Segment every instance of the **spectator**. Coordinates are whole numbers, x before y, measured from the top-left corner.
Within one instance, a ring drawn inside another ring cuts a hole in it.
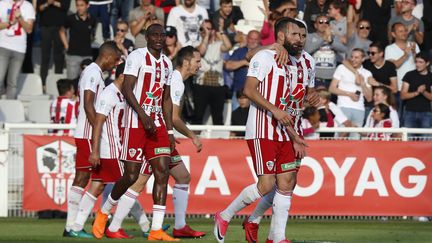
[[[112,0],[110,15],[110,19],[111,25],[113,28],[114,33],[116,33],[117,29],[116,30],[118,20],[120,19],[124,21],[129,22],[129,16],[130,12],[134,7],[134,0]]]
[[[390,118],[390,109],[388,105],[381,103],[377,104],[376,104],[374,108],[371,112],[372,114],[371,113],[372,122],[366,124],[365,127],[378,128],[391,128],[392,126],[392,122]],[[370,133],[369,132],[368,137],[373,140],[389,140],[391,136],[391,133],[377,132],[373,132],[375,133]]]
[[[109,11],[112,0],[90,0],[89,3],[90,5],[88,11],[91,17],[95,20],[97,20],[101,22],[102,28],[102,34],[104,41],[108,40],[111,36],[110,29],[110,15]]]
[[[130,53],[135,49],[133,41],[125,37],[129,30],[129,26],[127,22],[121,20],[117,22],[116,31],[116,32],[114,39],[115,43],[116,41],[117,46],[121,51],[125,60],[129,53]]]
[[[347,34],[348,23],[346,18],[347,8],[346,3],[341,0],[334,0],[329,4],[328,16],[332,18],[330,25],[333,41],[334,42],[345,47],[348,43]],[[342,48],[336,51],[336,60],[338,64],[342,62],[346,57],[346,48]]]
[[[233,3],[232,0],[221,0],[220,3],[220,8],[213,14],[212,18],[213,24],[215,27],[215,29],[219,29],[219,19],[222,18],[224,19],[223,28],[224,31],[228,36],[231,43],[236,43],[235,39],[236,33],[234,26],[235,25],[236,25],[239,20],[244,18],[242,12],[238,6],[233,7]]]
[[[129,17],[129,21],[131,28],[131,32],[135,39],[135,48],[142,48],[147,46],[147,42],[145,38],[146,28],[153,23],[156,22],[163,25],[165,20],[165,16],[162,9],[151,4],[152,0],[141,0],[141,5],[135,8],[130,12]]]
[[[155,6],[162,8],[165,16],[165,19],[167,19],[167,17],[172,8],[176,6],[180,3],[180,0],[155,0],[153,1]]]
[[[210,111],[214,125],[223,125],[223,112],[226,90],[222,76],[223,66],[222,53],[230,50],[232,46],[226,35],[224,33],[221,25],[218,31],[214,30],[211,20],[205,20],[202,25],[201,29],[202,41],[198,48],[201,55],[203,57],[201,61],[202,67],[198,73],[197,83],[194,90],[194,95],[195,115],[194,124],[203,124],[203,117],[207,106],[210,106]],[[223,19],[221,19],[222,24]]]
[[[262,10],[265,16],[264,22],[261,31],[261,43],[263,46],[270,45],[275,43],[274,24],[279,18],[284,17],[288,17],[295,18],[297,15],[297,11],[296,2],[292,0],[274,0],[269,2],[268,0],[263,0],[265,9]]]
[[[351,120],[354,125],[362,128],[365,115],[364,97],[368,101],[372,101],[372,92],[371,87],[368,82],[372,76],[370,72],[362,67],[365,56],[363,49],[353,49],[351,56],[351,64],[357,71],[361,75],[356,75],[350,71],[343,65],[338,66],[333,76],[333,79],[330,85],[329,91],[338,96],[337,104],[350,121]],[[358,134],[351,134],[350,137],[358,137]]]
[[[373,95],[373,106],[375,106],[381,103],[385,104],[385,105],[389,106],[390,112],[390,117],[391,123],[393,128],[399,128],[400,126],[399,117],[396,109],[395,108],[395,99],[393,94],[392,94],[390,89],[384,86],[379,86],[374,88]],[[371,110],[368,114],[367,118],[366,119],[366,123],[365,123],[367,127],[374,127],[371,125],[373,122],[373,111]]]
[[[33,25],[35,18],[35,11],[31,3],[24,1],[2,0],[4,1],[0,1],[0,70],[0,95],[6,94],[7,99],[15,99],[17,91],[16,89],[18,76],[21,70],[25,55],[26,49],[27,33],[32,33]],[[5,82],[6,81],[7,89],[5,92]],[[8,74],[5,80],[6,73]]]
[[[331,80],[336,67],[337,60],[336,59],[336,54],[335,50],[344,50],[347,48],[339,43],[334,42],[329,24],[329,18],[324,15],[316,17],[315,28],[316,32],[307,35],[306,43],[304,48],[306,52],[310,53],[314,58],[316,63],[315,70],[316,68],[316,87],[323,86],[328,87]]]
[[[246,59],[246,55],[249,50],[252,50],[258,47],[260,42],[260,34],[257,30],[253,30],[248,33],[247,38],[247,46],[236,49],[225,63],[225,68],[229,71],[234,71],[233,80],[233,86],[232,84],[233,96],[232,109],[235,110],[239,105],[234,99],[237,95],[237,93],[243,90],[249,64],[248,60]]]
[[[391,18],[395,17],[396,16],[400,16],[402,14],[403,0],[394,0],[393,10],[392,8],[391,13]]]
[[[236,93],[236,98],[239,105],[237,108],[232,111],[231,120],[231,125],[240,125],[242,126],[246,125],[248,114],[249,113],[250,101],[247,97],[243,92],[241,89],[240,91]],[[238,137],[243,137],[245,136],[245,132],[232,132],[232,135]]]
[[[296,18],[298,13],[297,10],[297,2],[294,0],[271,0],[273,1],[269,1],[269,9],[271,12],[275,12],[279,13],[282,17]]]
[[[164,47],[164,52],[172,61],[176,56],[178,51],[182,48],[177,38],[177,31],[175,27],[171,26],[166,26],[165,29],[166,35],[167,37],[165,43],[166,44]]]
[[[402,0],[402,14],[393,17],[389,20],[388,25],[390,27],[396,23],[401,23],[405,25],[407,29],[408,33],[408,41],[416,42],[421,45],[424,39],[424,26],[423,22],[419,19],[412,15],[412,12],[417,3],[417,0]],[[389,30],[388,35],[390,41],[394,38]]]
[[[319,90],[320,102],[323,105],[317,109],[320,114],[320,127],[351,127],[352,125],[351,121],[347,118],[340,108],[334,103],[331,100],[331,93],[324,89],[323,90]],[[320,138],[327,137],[334,137],[334,133],[320,133]]]
[[[178,40],[182,46],[191,45],[195,47],[201,43],[200,26],[203,20],[208,19],[208,15],[207,10],[197,4],[195,0],[184,0],[184,3],[173,8],[168,16],[167,25],[169,26],[173,26],[177,29],[178,33]]]
[[[423,15],[422,19],[425,26],[424,40],[423,43],[423,50],[429,52],[429,56],[432,57],[432,14],[429,13],[432,13],[432,1],[424,1],[423,4],[424,5],[423,10]]]
[[[80,63],[85,59],[92,59],[92,53],[91,44],[96,23],[94,19],[88,14],[89,3],[88,0],[75,0],[77,13],[67,16],[64,26],[60,27],[60,37],[64,47],[67,52],[66,56],[67,76],[68,79],[74,79],[78,77],[80,72]],[[69,31],[69,41],[67,40],[66,33],[67,28]]]
[[[303,20],[306,22],[308,29],[308,33],[312,33],[316,31],[315,26],[316,19],[318,16],[325,15],[327,14],[329,6],[329,1],[325,0],[310,0],[306,5],[306,7]]]
[[[209,16],[213,15],[216,11],[216,9],[219,4],[221,0],[196,0],[197,4],[199,5],[208,11]]]
[[[310,140],[319,140],[320,136],[321,135],[315,131],[320,127],[320,113],[319,113],[317,108],[312,106],[309,106],[304,109],[302,117],[302,121],[301,125],[304,138]]]
[[[388,33],[388,23],[390,19],[391,15],[391,10],[392,0],[356,0],[357,4],[356,9],[361,11],[363,20],[364,19],[370,22],[368,23],[373,23],[373,27],[370,32],[369,39],[374,42],[377,41],[381,43],[382,45],[386,46],[388,42],[388,38],[382,33]]]
[[[48,72],[51,54],[51,50],[53,53],[54,65],[56,74],[60,74],[63,73],[64,63],[64,52],[62,43],[60,39],[59,31],[61,26],[63,26],[69,8],[70,2],[66,0],[61,0],[57,1],[53,0],[39,0],[37,6],[37,8],[40,14],[40,18],[39,22],[40,26],[41,44],[41,61],[40,74],[44,87],[45,85],[46,79]]]
[[[75,93],[73,84],[71,80],[65,79],[61,79],[57,81],[57,87],[59,95],[56,99],[52,101],[50,106],[51,122],[58,124],[75,124],[77,121],[78,103],[76,99],[74,99]],[[73,136],[73,130],[53,130],[49,132],[58,135],[66,135]]]
[[[372,41],[368,39],[371,28],[371,25],[369,21],[363,19],[359,21],[358,22],[355,30],[351,28],[348,28],[348,39],[346,55],[351,57],[351,51],[356,48],[364,49],[365,54],[368,50],[369,46],[372,42]]]
[[[427,53],[422,52],[416,55],[415,62],[416,69],[405,74],[403,78],[403,83],[401,93],[402,100],[405,100],[406,104],[404,115],[404,126],[411,128],[432,128],[432,114],[431,107],[432,95],[431,91],[432,81],[432,73],[429,71],[430,59]]]

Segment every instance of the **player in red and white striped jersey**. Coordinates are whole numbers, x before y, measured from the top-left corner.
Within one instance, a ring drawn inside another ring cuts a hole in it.
[[[108,41],[101,45],[97,59],[91,64],[85,68],[80,77],[79,86],[79,102],[78,121],[75,133],[75,142],[77,147],[76,162],[75,168],[76,170],[75,177],[68,195],[68,214],[66,228],[64,235],[67,236],[85,237],[81,230],[76,234],[72,235],[68,233],[74,223],[77,214],[78,206],[90,177],[92,166],[89,162],[90,149],[91,143],[91,128],[94,123],[96,114],[94,105],[97,98],[104,87],[104,81],[102,73],[113,69],[120,59],[121,53],[114,41]]]
[[[223,211],[216,213],[214,233],[218,242],[224,242],[225,235],[231,218],[239,211],[271,191],[276,183],[277,187],[273,209],[274,213],[273,218],[278,222],[276,242],[286,242],[282,225],[287,220],[292,191],[291,186],[294,182],[294,178],[296,153],[304,154],[305,143],[296,133],[292,127],[292,121],[290,116],[286,111],[290,95],[289,91],[291,82],[287,67],[276,62],[276,51],[264,50],[257,53],[251,60],[245,85],[244,92],[252,102],[246,126],[246,138],[253,159],[255,171],[258,177],[258,183],[250,185],[244,189],[236,199]],[[300,31],[295,19],[282,18],[275,25],[275,35],[277,42],[285,47],[289,53],[293,52],[293,45],[300,41]]]
[[[61,79],[57,81],[57,88],[60,95],[54,100],[53,100],[50,106],[50,114],[52,123],[61,124],[76,124],[77,120],[78,106],[78,102],[74,99],[74,95],[75,91],[73,85],[71,81],[67,79]],[[57,135],[67,135],[71,136],[74,134],[73,130],[52,130],[48,131]]]
[[[132,200],[139,194],[128,188],[137,180],[144,158],[150,162],[155,176],[153,199],[154,200],[152,229],[148,239],[172,241],[176,241],[162,230],[162,226],[165,210],[167,187],[169,172],[170,153],[176,147],[172,127],[172,103],[170,95],[170,86],[172,71],[172,64],[168,57],[162,53],[162,48],[165,42],[166,36],[164,28],[159,24],[153,24],[148,27],[146,32],[147,48],[141,48],[134,51],[128,56],[125,66],[125,82],[123,86],[123,93],[128,105],[125,111],[125,121],[123,147],[119,158],[124,162],[125,171],[122,177],[115,184],[107,200],[97,214],[93,228],[93,233],[96,238],[101,238],[104,233],[108,215],[123,194],[128,195]]]

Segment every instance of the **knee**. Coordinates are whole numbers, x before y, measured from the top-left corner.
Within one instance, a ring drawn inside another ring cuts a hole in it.
[[[90,173],[88,172],[76,171],[76,174],[73,182],[73,186],[77,186],[83,188],[85,188],[87,185],[90,178]]]
[[[297,182],[295,173],[293,173],[293,175],[289,177],[282,180],[277,180],[277,186],[279,190],[288,192],[289,191],[293,191],[296,185],[296,181]]]
[[[275,185],[275,180],[273,179],[271,180],[260,180],[257,185],[259,192],[263,195],[267,194],[272,191]]]
[[[127,181],[126,182],[129,186],[132,185],[138,180],[139,174],[131,173],[123,176],[126,176],[123,178]]]
[[[165,183],[168,181],[169,175],[169,167],[167,163],[160,163],[157,167],[157,168],[153,170],[154,175],[156,184],[157,183]],[[156,167],[151,167],[154,168]]]
[[[176,179],[176,184],[189,184],[191,180],[191,177],[189,173],[185,173],[187,174],[181,176],[177,178]]]

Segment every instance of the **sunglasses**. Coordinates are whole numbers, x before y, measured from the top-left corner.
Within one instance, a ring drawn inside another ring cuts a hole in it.
[[[123,32],[124,33],[128,31],[124,29],[123,29],[117,29],[117,32]]]
[[[370,30],[370,26],[365,26],[361,25],[358,27],[361,31],[363,29]]]
[[[174,34],[170,34],[168,35],[167,36],[167,37],[172,38],[176,37],[175,36]]]
[[[327,24],[327,26],[330,22],[331,21],[325,20],[319,20],[318,23],[321,24]]]
[[[369,51],[366,53],[370,56],[373,56],[377,54],[379,52],[373,52]]]

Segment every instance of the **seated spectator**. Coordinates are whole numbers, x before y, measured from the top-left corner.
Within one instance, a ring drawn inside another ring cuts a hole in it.
[[[176,57],[177,53],[182,47],[177,38],[177,31],[175,27],[171,26],[167,26],[165,27],[166,37],[165,43],[166,45],[164,47],[164,54],[167,55],[172,61]]]
[[[374,107],[379,104],[384,104],[389,107],[390,112],[389,117],[389,118],[391,122],[391,127],[394,128],[398,128],[400,127],[399,116],[397,111],[395,108],[395,98],[390,89],[384,86],[378,86],[374,88],[373,95],[373,107]],[[370,112],[368,113],[365,124],[365,127],[373,127],[374,121],[374,113],[373,108],[372,108]],[[397,134],[393,134],[392,136],[394,137],[398,137],[401,135]]]
[[[366,52],[367,52],[369,47],[372,42],[372,41],[368,39],[370,31],[372,27],[369,21],[363,19],[363,20],[358,21],[357,26],[356,24],[356,29],[349,28],[348,33],[348,39],[346,55],[349,56],[347,57],[351,56],[351,51],[356,48],[358,48],[362,49]]]
[[[431,107],[432,95],[431,91],[432,83],[432,73],[428,70],[430,63],[430,59],[427,53],[421,52],[415,57],[415,63],[416,69],[407,73],[403,78],[403,81],[401,93],[401,97],[406,103],[404,115],[404,126],[411,128],[432,128],[432,112]]]
[[[329,5],[329,1],[327,0],[312,0],[308,2],[307,2],[306,6],[303,20],[306,22],[309,34],[310,33],[312,33],[316,31],[315,26],[316,19],[318,16],[325,15],[327,14]]]
[[[157,7],[153,5],[151,0],[141,0],[141,5],[133,9],[129,14],[129,21],[131,29],[131,33],[135,38],[135,48],[142,48],[147,46],[147,43],[145,37],[146,30],[148,26],[156,22],[163,25],[165,20],[165,16],[162,9]]]
[[[27,34],[32,32],[34,20],[35,20],[35,10],[30,2],[26,1],[0,1],[0,81],[0,96],[6,93],[6,99],[16,99],[17,93],[17,80],[23,64],[25,56],[27,44]],[[5,91],[5,82],[7,87]],[[8,74],[6,79],[5,80],[6,74]]]
[[[73,124],[77,122],[78,103],[76,99],[74,99],[75,93],[73,84],[71,80],[65,79],[61,79],[57,81],[57,87],[59,95],[56,99],[52,101],[50,108],[51,122],[57,124]],[[52,130],[49,132],[59,135],[66,135],[73,136],[73,130]]]
[[[246,78],[248,66],[249,66],[249,62],[246,58],[246,54],[247,54],[249,50],[254,50],[259,46],[260,40],[260,34],[257,30],[253,30],[248,33],[247,38],[247,46],[236,49],[225,63],[225,68],[229,71],[233,71],[234,75],[233,82],[231,89],[233,90],[233,97],[232,106],[233,110],[238,107],[238,103],[234,99],[237,93],[243,89]]]
[[[388,105],[381,103],[380,103],[376,105],[372,111],[372,122],[365,125],[365,127],[380,128],[390,128],[392,127],[392,123],[390,117],[390,109]],[[389,140],[391,136],[391,133],[377,132],[373,132],[375,133],[370,133],[369,132],[368,137],[373,140]]]
[[[320,136],[320,134],[314,131],[317,130],[320,126],[320,114],[317,109],[316,107],[310,106],[304,109],[302,117],[302,121],[301,125],[303,133],[303,137],[306,139],[311,140],[319,140]]]
[[[395,16],[390,19],[388,23],[389,29],[393,24],[398,23],[402,23],[407,28],[408,34],[408,41],[412,41],[418,43],[420,46],[423,42],[424,38],[424,22],[412,15],[413,10],[417,3],[417,0],[403,0],[402,3],[401,15]],[[388,34],[390,42],[394,38],[389,30]]]
[[[388,37],[382,34],[384,33],[388,33],[388,22],[391,16],[391,10],[392,0],[356,0],[357,5],[356,6],[357,11],[361,11],[363,20],[364,19],[370,22],[368,23],[373,23],[373,27],[370,32],[369,39],[374,42],[380,42],[385,47],[388,43]],[[401,0],[396,0],[395,5],[396,3]]]
[[[334,0],[329,3],[328,16],[333,19],[330,22],[331,32],[333,36],[333,42],[343,45],[348,45],[347,32],[348,24],[346,16],[347,12],[347,5],[345,1],[339,0]],[[336,52],[337,56],[337,62],[340,63],[346,58],[346,51],[347,50],[343,49]]]
[[[315,28],[317,31],[307,35],[306,42],[304,50],[309,53],[313,56],[315,60],[316,80],[316,87],[323,86],[328,87],[331,80],[334,72],[336,68],[337,59],[336,58],[336,50],[343,51],[347,48],[339,43],[338,43],[333,40],[331,29],[329,25],[330,21],[328,17],[324,15],[316,17]]]
[[[85,59],[92,59],[92,52],[91,43],[93,38],[94,30],[96,26],[96,20],[88,14],[89,3],[88,0],[75,0],[77,13],[67,16],[64,26],[60,27],[60,37],[66,52],[67,79],[76,79],[79,75],[81,62]],[[69,30],[69,39],[66,35],[66,30]]]
[[[365,54],[362,49],[353,49],[351,56],[351,64],[357,71],[360,75],[357,76],[346,68],[343,64],[338,66],[333,76],[333,79],[330,85],[329,91],[338,96],[337,104],[352,123],[358,127],[362,127],[365,116],[365,111],[364,100],[371,101],[372,99],[372,92],[371,87],[368,83],[372,75],[369,71],[363,68],[362,64],[365,57]],[[354,138],[358,138],[358,134],[350,134],[350,136]]]
[[[180,4],[172,9],[168,16],[166,25],[175,27],[178,32],[178,40],[182,46],[190,45],[196,48],[201,42],[200,27],[204,19],[208,19],[208,14],[206,9],[196,3],[196,0],[184,0],[182,5]]]
[[[205,110],[209,105],[213,123],[213,125],[223,125],[223,111],[226,95],[226,89],[224,86],[224,80],[222,76],[223,64],[222,53],[230,50],[232,46],[227,37],[222,30],[222,24],[217,32],[213,27],[211,20],[204,20],[204,21],[201,27],[202,43],[197,47],[202,57],[201,61],[202,67],[198,73],[198,75],[194,89],[194,95],[195,115],[194,124],[203,124],[203,119]]]
[[[319,90],[320,102],[322,106],[318,108],[320,115],[320,127],[353,127],[351,122],[337,105],[331,101],[331,93],[326,90]],[[334,137],[334,133],[320,133],[320,138],[327,137]]]
[[[248,96],[244,95],[243,91],[240,91],[236,93],[236,98],[239,105],[236,109],[232,111],[231,120],[231,125],[240,125],[242,126],[246,125],[248,114],[249,113],[250,101],[247,97]],[[232,132],[231,135],[234,136],[239,137],[243,137],[245,136],[245,132]]]
[[[233,4],[232,0],[220,0],[220,7],[212,16],[213,25],[215,26],[215,29],[219,29],[219,18],[223,18],[224,22],[223,23],[223,29],[226,34],[227,34],[229,39],[233,44],[236,43],[235,39],[236,33],[236,31],[234,27],[240,19],[244,19],[243,14],[239,7],[237,6],[234,7]]]
[[[131,53],[134,49],[134,45],[133,41],[125,37],[129,30],[129,26],[127,22],[121,20],[117,22],[116,33],[114,39],[115,43],[116,41],[117,46],[121,51],[123,55],[122,55],[125,61],[129,53]]]

